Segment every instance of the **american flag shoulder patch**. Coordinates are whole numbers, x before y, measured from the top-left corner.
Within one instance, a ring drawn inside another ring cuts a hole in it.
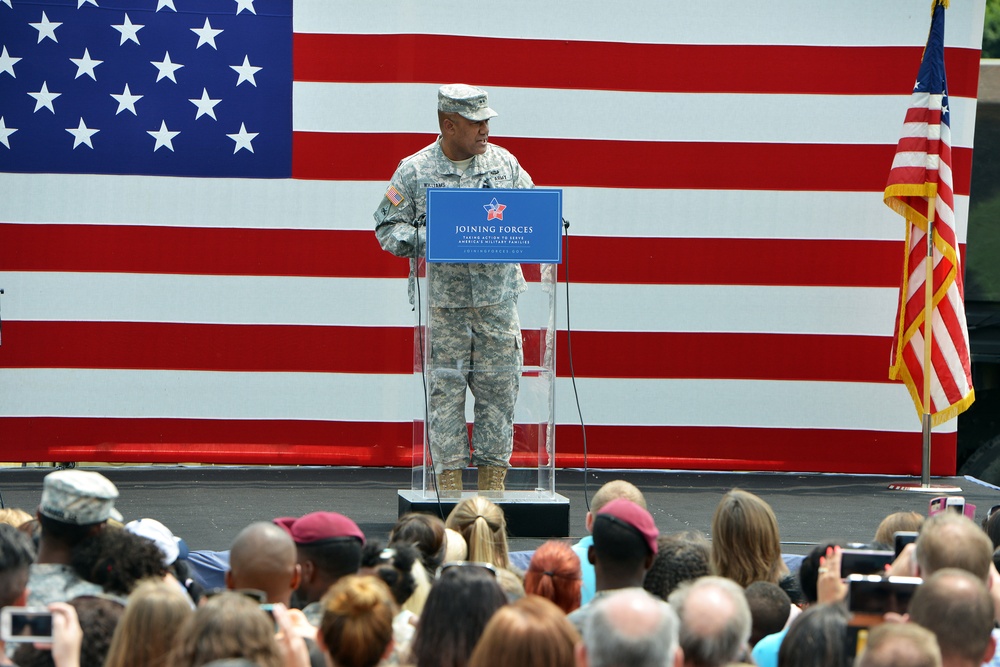
[[[401,193],[392,185],[390,185],[385,195],[386,199],[388,199],[394,206],[398,206],[404,199]]]

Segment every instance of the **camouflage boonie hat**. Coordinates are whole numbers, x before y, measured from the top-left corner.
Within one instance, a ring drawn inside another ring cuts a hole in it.
[[[477,122],[490,119],[498,115],[495,111],[488,106],[488,96],[486,91],[476,87],[463,84],[449,84],[440,87],[438,93],[438,110],[447,113],[456,113],[471,121]]]
[[[39,511],[42,515],[69,524],[84,525],[100,523],[110,518],[121,521],[123,516],[114,508],[114,502],[119,494],[115,485],[99,473],[76,470],[61,470],[48,474],[43,481],[43,490]]]

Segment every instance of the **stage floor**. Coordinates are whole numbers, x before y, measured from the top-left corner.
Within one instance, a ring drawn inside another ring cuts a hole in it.
[[[398,490],[409,488],[410,469],[382,468],[156,466],[85,468],[101,472],[117,484],[121,495],[117,506],[127,520],[149,516],[158,519],[184,539],[192,550],[226,550],[237,533],[250,522],[323,510],[342,512],[356,521],[367,536],[384,540],[396,519]],[[929,499],[936,494],[888,490],[890,482],[920,482],[906,477],[782,473],[729,473],[674,471],[637,471],[563,470],[556,473],[556,492],[570,499],[570,537],[577,539],[585,534],[585,477],[588,497],[603,483],[620,477],[637,485],[646,496],[653,517],[662,533],[693,529],[709,535],[712,514],[722,494],[735,486],[756,493],[772,505],[778,519],[785,554],[804,554],[817,542],[828,539],[870,542],[881,519],[892,511],[911,510],[926,514]],[[5,507],[21,507],[33,514],[40,499],[42,479],[52,468],[0,468],[0,493]],[[977,521],[981,520],[992,505],[1000,504],[1000,489],[966,478],[932,478],[931,483],[961,486],[966,501],[977,505]],[[512,538],[511,550],[534,550],[544,539]]]

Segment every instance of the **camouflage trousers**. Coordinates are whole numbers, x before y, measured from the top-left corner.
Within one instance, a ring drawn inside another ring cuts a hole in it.
[[[472,463],[477,466],[508,467],[513,447],[514,409],[518,394],[522,361],[521,338],[516,298],[483,308],[430,308],[429,421],[429,440],[435,468],[439,471],[465,468],[469,464],[470,452],[465,412],[467,386],[474,398],[474,425],[472,439]]]

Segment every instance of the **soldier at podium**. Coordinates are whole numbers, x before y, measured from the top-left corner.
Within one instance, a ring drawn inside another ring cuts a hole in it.
[[[458,496],[462,490],[462,472],[471,459],[465,416],[466,387],[474,396],[474,421],[471,463],[478,468],[478,490],[502,492],[513,447],[513,422],[523,356],[516,298],[527,288],[518,263],[435,263],[428,271],[428,292],[421,296],[429,303],[430,358],[428,366],[429,415],[428,438],[439,490],[444,495]],[[377,240],[385,251],[410,259],[409,294],[411,304],[421,307],[415,300],[418,261],[425,249],[426,188],[533,188],[533,182],[510,152],[489,142],[489,120],[497,115],[489,106],[486,91],[463,83],[440,86],[437,105],[440,135],[435,142],[401,161],[375,214]]]

